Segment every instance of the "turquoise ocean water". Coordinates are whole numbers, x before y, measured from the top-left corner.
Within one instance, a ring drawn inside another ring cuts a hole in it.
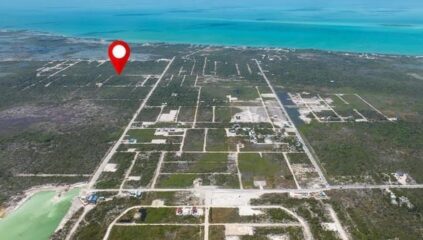
[[[304,48],[361,52],[423,55],[423,1],[391,1],[395,4],[375,0],[373,6],[359,0],[319,1],[273,1],[269,0],[255,1],[218,1],[211,3],[201,0],[165,1],[161,0],[153,1],[77,1],[70,3],[66,1],[50,1],[34,4],[34,1],[17,0],[17,2],[0,5],[0,29],[19,29],[32,30],[77,37],[89,37],[109,39],[122,39],[135,42],[156,42],[189,43],[246,46]]]

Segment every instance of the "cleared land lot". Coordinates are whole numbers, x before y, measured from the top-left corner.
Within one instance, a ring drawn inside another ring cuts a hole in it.
[[[184,149],[182,150],[187,151],[203,151],[204,142],[204,138],[205,130],[203,129],[188,129],[187,132],[187,134],[185,138]]]
[[[134,178],[130,179],[125,182],[125,188],[129,189],[133,188],[146,187],[150,186],[152,180],[159,161],[160,156],[160,152],[151,152],[153,153],[142,154],[137,158],[129,175],[131,177],[139,177],[139,180],[135,180]]]
[[[160,175],[158,182],[158,188],[192,188],[196,185],[194,183],[196,179],[201,179],[201,186],[216,186],[222,188],[235,189],[239,188],[239,184],[238,177],[234,174],[175,174],[170,175]]]
[[[170,238],[174,240],[197,239],[203,239],[203,232],[202,227],[198,226],[135,226],[137,227],[129,226],[116,226],[111,234],[110,239],[123,240],[138,239],[168,239]]]
[[[228,140],[226,136],[226,133],[224,129],[209,129],[207,136],[207,143],[206,150],[209,151],[227,151],[229,147],[227,142]]]
[[[265,188],[291,188],[295,187],[295,183],[293,182],[293,178],[290,172],[282,154],[276,154],[264,153],[260,155],[259,153],[239,153],[239,168],[242,175],[242,181],[245,188],[257,188],[261,185]]]
[[[98,188],[102,188],[107,189],[118,188],[123,180],[126,171],[129,167],[134,157],[134,153],[116,153],[109,163],[114,164],[116,164],[116,166],[112,171],[108,172],[104,172],[101,174],[99,179],[95,186]]]
[[[244,215],[240,215],[240,209],[236,208],[212,208],[211,210],[210,221],[213,223],[280,223],[295,222],[296,220],[291,216],[281,209],[269,209],[251,208],[247,207],[247,209],[242,211],[248,212],[252,213],[243,213]],[[246,214],[252,214],[250,215],[245,215]]]
[[[234,163],[229,163],[228,158],[228,154],[222,153],[197,153],[193,154],[185,153],[181,156],[171,160],[175,160],[177,161],[165,162],[162,168],[162,172],[167,173],[178,173],[182,172],[191,173],[224,173],[228,172],[228,164],[236,164]]]

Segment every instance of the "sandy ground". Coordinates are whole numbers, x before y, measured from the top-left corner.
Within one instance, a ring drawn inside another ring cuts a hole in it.
[[[265,214],[262,211],[251,208],[252,207],[242,206],[244,207],[239,207],[239,215],[242,216],[247,216],[258,215]]]
[[[265,109],[262,107],[236,107],[241,110],[241,112],[236,114],[231,118],[231,122],[268,122],[269,120],[266,113]]]
[[[267,235],[267,238],[270,240],[289,240],[289,236],[285,235]]]
[[[254,228],[249,226],[238,226],[226,225],[225,228],[225,235],[228,236],[236,236],[249,235],[253,235],[254,233]]]
[[[75,197],[73,200],[71,205],[68,211],[61,221],[57,228],[56,228],[55,232],[56,232],[64,227],[65,225],[78,210],[83,207],[83,205],[81,201],[78,197]]]

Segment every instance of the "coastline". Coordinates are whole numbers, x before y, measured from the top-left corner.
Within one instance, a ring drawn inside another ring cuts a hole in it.
[[[8,229],[11,231],[4,235],[13,238],[18,237],[24,239],[32,239],[30,232],[33,231],[37,238],[48,238],[65,226],[65,225],[82,206],[82,202],[78,201],[81,190],[86,186],[86,182],[78,182],[80,183],[58,185],[48,184],[36,186],[29,188],[13,199],[8,202],[7,214],[0,222],[2,230]],[[20,225],[23,220],[29,220],[28,224]],[[13,203],[13,200],[20,197],[23,197],[18,201]]]
[[[54,233],[62,229],[66,224],[72,217],[77,211],[83,207],[83,205],[79,197],[74,197],[72,200],[71,205],[66,213],[55,230]],[[87,185],[85,184],[82,185],[74,188],[82,188]],[[81,193],[82,189],[80,192]]]
[[[81,183],[77,183],[68,185],[65,184],[61,185],[57,185],[49,184],[37,186],[32,187],[24,191],[20,194],[12,197],[5,205],[7,206],[2,217],[0,220],[5,218],[17,210],[29,200],[36,194],[40,192],[51,191],[57,192],[55,193],[57,194],[61,193],[59,194],[65,193],[73,189],[77,188],[81,188],[87,185],[86,184],[85,182],[79,182]],[[19,202],[14,202],[15,200],[20,198]]]
[[[315,48],[306,48],[280,47],[260,45],[241,45],[227,44],[205,43],[186,42],[174,41],[162,41],[158,40],[154,41],[132,40],[128,40],[127,42],[134,45],[144,46],[157,45],[179,45],[203,47],[209,47],[233,49],[243,49],[266,50],[297,52],[319,52],[337,54],[348,56],[354,55],[368,57],[366,56],[379,57],[400,57],[419,58],[423,58],[423,54],[418,53],[414,54],[396,53],[386,53],[362,51],[356,51],[334,50]],[[111,38],[89,37],[73,36],[64,34],[26,29],[12,29],[0,28],[0,33],[22,33],[41,37],[62,38],[73,43],[82,43],[91,44],[106,45],[115,39]],[[108,60],[106,59],[97,59],[100,60]]]

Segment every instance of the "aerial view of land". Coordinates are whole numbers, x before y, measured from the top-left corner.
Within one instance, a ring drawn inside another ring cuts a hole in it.
[[[94,39],[83,40],[23,31],[1,31],[0,39],[0,214],[5,218],[36,193],[45,190],[54,191],[58,200],[74,189],[78,190],[70,202],[65,216],[50,239],[112,240],[141,239],[190,239],[217,240],[272,239],[423,239],[423,58],[411,56],[367,54],[276,48],[222,47],[202,45],[167,44],[132,44],[133,55],[122,75],[116,75],[104,53],[108,43]],[[17,53],[9,50],[17,46],[25,46]],[[4,231],[0,239],[10,239]]]

